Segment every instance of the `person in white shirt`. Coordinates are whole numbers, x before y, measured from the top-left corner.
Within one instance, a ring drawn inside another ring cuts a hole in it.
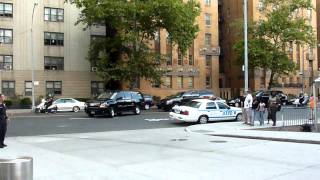
[[[245,124],[249,124],[252,123],[252,108],[253,98],[250,91],[248,89],[247,94],[247,95],[244,102],[244,108],[246,112],[246,115]]]

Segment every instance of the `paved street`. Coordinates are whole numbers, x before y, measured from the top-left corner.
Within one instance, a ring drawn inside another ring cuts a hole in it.
[[[130,114],[119,116],[113,118],[101,117],[89,118],[84,112],[74,113],[41,114],[33,114],[15,115],[11,118],[11,122],[8,131],[8,136],[29,136],[38,135],[59,134],[80,133],[93,132],[116,131],[126,130],[145,129],[170,128],[171,127],[185,127],[192,124],[188,123],[169,121],[168,116],[168,112],[157,112],[145,111],[140,115],[134,115]]]

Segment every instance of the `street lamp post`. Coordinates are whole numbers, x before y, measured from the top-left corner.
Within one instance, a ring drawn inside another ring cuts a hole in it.
[[[248,19],[247,0],[244,0],[244,7],[243,5],[244,11],[244,74],[245,80],[244,78],[245,84],[244,90],[247,91],[248,91]]]
[[[35,108],[35,75],[34,70],[35,72],[34,68],[35,70],[34,63],[35,65],[34,60],[34,50],[33,33],[33,27],[34,15],[35,9],[38,4],[39,3],[34,3],[32,14],[31,32],[31,41],[30,39],[31,45],[31,54],[32,70],[32,110],[36,109]]]

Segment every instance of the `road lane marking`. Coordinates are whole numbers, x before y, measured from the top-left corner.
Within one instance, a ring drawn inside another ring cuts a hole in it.
[[[71,120],[81,120],[92,119],[94,118],[68,118]]]
[[[43,115],[41,116],[12,116],[12,118],[40,118],[55,117],[69,117],[73,115],[46,115],[48,116]]]
[[[144,119],[145,121],[154,122],[163,121],[167,121],[171,119],[168,118],[160,118],[156,119]]]

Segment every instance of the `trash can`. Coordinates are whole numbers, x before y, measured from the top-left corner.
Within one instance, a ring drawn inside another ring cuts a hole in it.
[[[31,157],[18,157],[20,158],[12,159],[0,159],[0,180],[33,180],[33,158]]]

